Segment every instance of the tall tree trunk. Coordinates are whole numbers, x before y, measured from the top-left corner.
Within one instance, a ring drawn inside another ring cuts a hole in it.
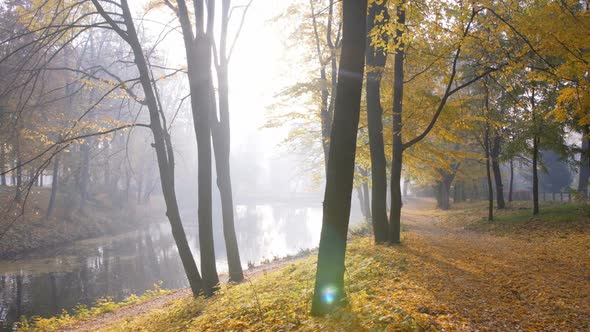
[[[536,122],[535,97],[535,90],[533,86],[531,96],[531,107],[533,123],[534,128],[533,139],[532,163],[533,181],[533,215],[539,214],[539,202],[538,179],[538,166],[537,168],[538,161],[539,139],[537,131],[539,127]]]
[[[589,163],[590,153],[590,126],[584,124],[582,134],[582,149],[580,157],[580,166],[578,187],[577,189],[580,194],[584,197],[588,197],[588,181],[590,177],[590,167]]]
[[[408,178],[404,178],[403,186],[403,190],[402,194],[405,199],[408,195],[408,192],[410,184],[410,180]]]
[[[136,197],[136,204],[139,205],[142,203],[142,197],[144,182],[144,175],[145,165],[140,165],[139,167],[139,171],[137,175],[136,182],[137,180]]]
[[[539,213],[539,201],[538,178],[538,138],[535,133],[533,140],[533,156],[532,160],[533,182],[533,214],[536,215]]]
[[[437,187],[438,192],[437,199],[437,208],[438,208],[445,211],[450,209],[450,191],[451,181],[447,181],[446,179],[443,179],[438,182]]]
[[[510,177],[509,188],[508,201],[511,203],[513,200],[513,189],[514,175],[514,171],[513,158],[511,158],[510,161]]]
[[[366,76],[366,96],[369,138],[371,165],[371,210],[374,239],[375,243],[383,243],[387,242],[388,236],[387,203],[387,186],[386,161],[384,147],[381,96],[381,85],[382,75],[386,62],[386,49],[372,47],[371,39],[368,35],[366,49],[366,63],[368,70]],[[375,17],[382,14],[384,19],[376,24],[382,26],[388,24],[389,16],[385,0],[380,4],[373,2],[369,10],[367,21],[367,34],[375,27]],[[386,34],[383,38],[387,40]]]
[[[437,186],[439,192],[437,196],[437,207],[442,210],[449,210],[451,205],[450,202],[450,190],[458,168],[461,163],[455,163],[451,166],[451,170],[450,172],[440,169],[438,171],[441,176]]]
[[[402,133],[403,81],[404,77],[403,68],[404,61],[405,45],[402,38],[403,32],[402,28],[397,28],[394,44],[399,44],[394,59],[394,77],[393,100],[393,141],[390,192],[391,205],[389,226],[390,230],[388,239],[390,244],[399,244],[401,239],[401,218],[402,198],[400,185],[402,166],[403,150]],[[397,27],[405,27],[405,2],[401,1],[397,6]]]
[[[20,203],[22,196],[22,172],[21,159],[20,138],[20,134],[17,129],[15,144],[15,156],[16,178],[16,189],[15,200]]]
[[[58,153],[53,159],[53,163],[52,180],[51,191],[48,205],[45,217],[47,221],[51,216],[55,207],[56,198],[58,190],[59,182],[59,165],[60,157]]]
[[[220,193],[222,208],[223,230],[228,262],[228,268],[230,280],[235,282],[239,282],[243,280],[243,274],[234,223],[234,208],[232,187],[230,171],[230,136],[228,123],[229,119],[228,105],[227,84],[220,83],[219,91],[220,107],[220,111],[223,115],[217,129],[213,131],[213,139],[216,163],[217,185]]]
[[[498,209],[505,209],[504,190],[499,160],[500,156],[501,138],[498,132],[494,130],[494,135],[492,143],[491,154],[491,161],[494,178],[495,183],[496,187],[496,197],[497,205]]]
[[[217,287],[219,280],[216,267],[212,221],[212,181],[211,120],[213,113],[213,91],[211,65],[212,67],[211,48],[210,41],[213,37],[212,32],[215,1],[207,2],[207,28],[204,28],[203,0],[194,0],[195,12],[196,34],[194,35],[185,0],[177,0],[178,9],[177,14],[181,25],[187,58],[188,74],[191,97],[191,106],[197,143],[198,165],[198,213],[199,243],[201,258],[201,266],[203,277],[205,295],[211,295]]]
[[[494,220],[493,213],[493,203],[494,197],[491,174],[490,158],[489,137],[489,125],[487,123],[484,138],[484,145],[486,161],[486,172],[488,192],[488,221],[491,222]]]
[[[366,36],[366,22],[367,0],[343,0],[343,32],[342,49],[338,77],[338,82],[333,125],[331,132],[331,138],[330,151],[323,211],[323,218],[318,257],[316,280],[312,305],[312,315],[324,315],[340,305],[345,297],[344,290],[344,265],[353,186],[357,132],[359,119]]]
[[[485,93],[484,102],[486,121],[484,135],[484,146],[486,162],[486,172],[488,192],[488,221],[491,222],[494,220],[493,213],[493,203],[494,197],[492,184],[491,171],[491,156],[490,137],[490,133],[491,129],[489,115],[490,117],[489,100],[489,92],[487,80],[484,83]]]
[[[111,177],[110,162],[110,158],[107,156],[110,156],[111,144],[111,142],[107,141],[105,141],[105,147],[107,158],[105,159],[104,168],[103,183],[106,188],[108,188],[111,184]]]
[[[88,186],[90,174],[89,169],[90,147],[88,141],[84,141],[80,147],[81,161],[78,187],[80,196],[79,208],[83,208],[88,198]]]
[[[368,220],[368,214],[365,207],[365,200],[363,191],[362,186],[357,186],[359,187],[356,187],[358,202],[359,200],[359,206],[364,219]]]
[[[229,101],[229,83],[228,79],[229,61],[227,50],[227,35],[231,1],[229,0],[223,0],[222,4],[221,21],[221,36],[219,46],[219,65],[217,69],[218,87],[219,121],[213,116],[212,132],[217,178],[217,185],[220,193],[222,209],[223,231],[227,255],[229,276],[231,281],[238,282],[242,281],[244,277],[241,262],[235,229],[233,196],[230,166],[230,134]]]
[[[5,172],[6,166],[6,150],[5,143],[0,143],[0,186],[5,186],[7,185]]]
[[[216,288],[219,282],[218,276],[216,268],[212,221],[212,160],[210,118],[211,112],[210,105],[200,105],[210,102],[210,80],[203,84],[198,84],[197,91],[203,91],[206,93],[191,93],[191,100],[195,100],[196,108],[193,106],[193,113],[194,125],[197,139],[198,169],[198,218],[199,242],[201,257],[201,269],[203,274],[203,278],[206,288],[212,291]],[[202,51],[210,54],[208,43],[207,46],[201,46],[207,51]],[[207,41],[203,40],[199,43],[204,43]],[[206,69],[210,73],[210,69]],[[197,78],[198,81],[202,79]]]
[[[362,190],[363,192],[366,215],[367,219],[372,219],[371,209],[370,207],[371,197],[369,193],[369,189],[368,182],[364,182],[362,185]]]
[[[182,263],[194,296],[200,294],[203,287],[203,283],[189,246],[179,212],[175,190],[174,169],[174,158],[171,140],[166,130],[165,118],[160,118],[160,108],[148,66],[140,43],[137,34],[127,0],[121,0],[124,21],[128,32],[118,32],[121,36],[130,46],[134,54],[135,62],[139,72],[140,82],[143,89],[150,119],[150,128],[152,132],[160,174],[160,179],[167,210],[166,214],[170,223],[173,237],[176,243]],[[103,9],[98,0],[92,0],[92,2],[102,16],[113,22],[107,12]],[[110,25],[117,31],[115,22]]]

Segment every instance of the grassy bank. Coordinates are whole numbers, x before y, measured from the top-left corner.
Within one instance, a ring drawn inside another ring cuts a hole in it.
[[[24,318],[19,324],[19,331],[57,331],[65,329],[76,323],[110,313],[122,308],[135,305],[139,305],[158,297],[164,296],[170,293],[170,290],[161,289],[159,284],[155,284],[153,290],[148,290],[142,296],[132,295],[120,302],[115,302],[110,299],[103,299],[99,301],[92,307],[80,305],[74,309],[71,313],[64,311],[61,315],[49,318],[30,317],[30,319]]]
[[[590,251],[590,226],[584,222],[586,209],[580,206],[556,206],[552,215],[549,206],[543,206],[548,216],[535,219],[534,223],[555,222],[559,227],[529,229],[527,238],[523,238],[527,224],[524,210],[515,209],[500,213],[498,224],[511,225],[500,236],[490,231],[479,213],[480,206],[472,204],[447,212],[424,208],[413,210],[407,209],[404,219],[406,223],[401,246],[374,246],[370,237],[353,238],[349,243],[346,264],[345,287],[349,300],[342,309],[325,318],[314,318],[309,316],[316,266],[316,255],[295,261],[275,271],[264,273],[238,285],[224,285],[214,297],[208,299],[186,296],[153,310],[106,322],[97,329],[104,331],[406,331],[509,330],[587,330],[590,326],[590,288],[587,283],[590,262],[587,258]],[[43,320],[39,320],[37,330],[49,330]],[[573,217],[556,220],[565,213]],[[81,321],[80,329],[85,330]]]
[[[494,210],[494,222],[487,221],[487,202],[460,204],[448,212],[441,212],[441,219],[450,225],[463,227],[468,230],[491,233],[495,235],[519,236],[539,235],[539,231],[571,231],[582,230],[590,226],[590,205],[583,203],[573,203],[543,202],[540,207],[540,214],[535,216],[532,213],[532,202],[515,202],[503,210]]]

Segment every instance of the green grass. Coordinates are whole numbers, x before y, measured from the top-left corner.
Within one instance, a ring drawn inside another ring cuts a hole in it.
[[[495,222],[507,224],[520,224],[532,221],[536,221],[548,223],[557,223],[555,224],[568,223],[588,219],[590,216],[590,206],[585,204],[577,203],[573,203],[571,204],[543,204],[540,208],[540,214],[536,216],[532,216],[532,209],[521,209],[511,213],[501,214],[496,218]]]
[[[483,209],[478,204],[477,208],[462,210],[453,215],[456,217],[463,216],[467,222],[464,228],[477,231],[487,231],[495,233],[499,235],[506,235],[514,233],[520,233],[529,230],[560,230],[580,227],[590,224],[590,205],[582,203],[561,203],[545,202],[540,205],[540,213],[537,215],[533,215],[530,203],[520,203],[504,210],[494,210],[494,222],[487,222],[487,210]],[[479,215],[479,219],[472,217]]]

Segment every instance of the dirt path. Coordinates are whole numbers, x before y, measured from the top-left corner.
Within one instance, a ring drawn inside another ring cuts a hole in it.
[[[455,314],[457,319],[464,320],[466,329],[486,329],[508,331],[531,330],[553,330],[557,331],[588,330],[590,318],[590,239],[588,232],[552,233],[532,232],[530,237],[495,236],[490,234],[468,231],[441,221],[436,212],[424,212],[424,206],[409,204],[406,210],[404,221],[407,228],[407,243],[402,249],[409,257],[413,263],[407,272],[441,304],[441,310]]]
[[[112,312],[101,315],[81,322],[61,331],[73,332],[92,331],[96,331],[108,325],[115,324],[124,320],[139,316],[158,310],[165,308],[180,299],[185,298],[192,295],[190,289],[186,288],[173,291],[166,295],[157,297],[147,301],[118,309]],[[291,263],[299,258],[289,258],[275,262],[252,268],[244,271],[245,279],[251,279],[257,276],[276,269]],[[223,284],[228,282],[228,277],[225,273],[220,276],[220,280]]]

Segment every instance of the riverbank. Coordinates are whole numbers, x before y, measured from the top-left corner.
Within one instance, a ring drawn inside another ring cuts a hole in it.
[[[465,206],[446,212],[433,210],[430,204],[416,204],[411,202],[404,207],[403,245],[391,247],[373,245],[370,237],[357,238],[350,241],[347,252],[345,283],[348,301],[345,307],[326,318],[311,318],[309,314],[316,264],[316,254],[249,277],[248,281],[237,285],[223,285],[215,297],[193,299],[188,293],[157,307],[141,311],[141,306],[131,315],[101,321],[100,325],[88,325],[83,321],[70,326],[75,331],[99,330],[104,331],[265,331],[274,330],[336,331],[399,330],[403,331],[472,330],[588,330],[590,320],[590,287],[588,282],[590,267],[590,219],[584,206],[570,205],[542,206],[549,214],[533,218],[518,208],[497,213],[503,231],[498,233],[484,221],[477,205]]]
[[[13,193],[4,187],[0,192],[0,200],[2,206],[11,208],[7,214],[5,209],[0,215],[0,233],[7,229],[0,242],[0,259],[12,259],[32,251],[66,244],[74,241],[124,233],[136,229],[138,225],[161,219],[160,216],[164,216],[163,210],[148,204],[139,206],[130,202],[124,206],[117,206],[107,195],[98,195],[80,207],[63,194],[58,195],[55,208],[50,218],[45,218],[51,188],[33,188],[27,198],[23,216],[15,220],[15,216],[20,214],[21,209],[12,202]]]

